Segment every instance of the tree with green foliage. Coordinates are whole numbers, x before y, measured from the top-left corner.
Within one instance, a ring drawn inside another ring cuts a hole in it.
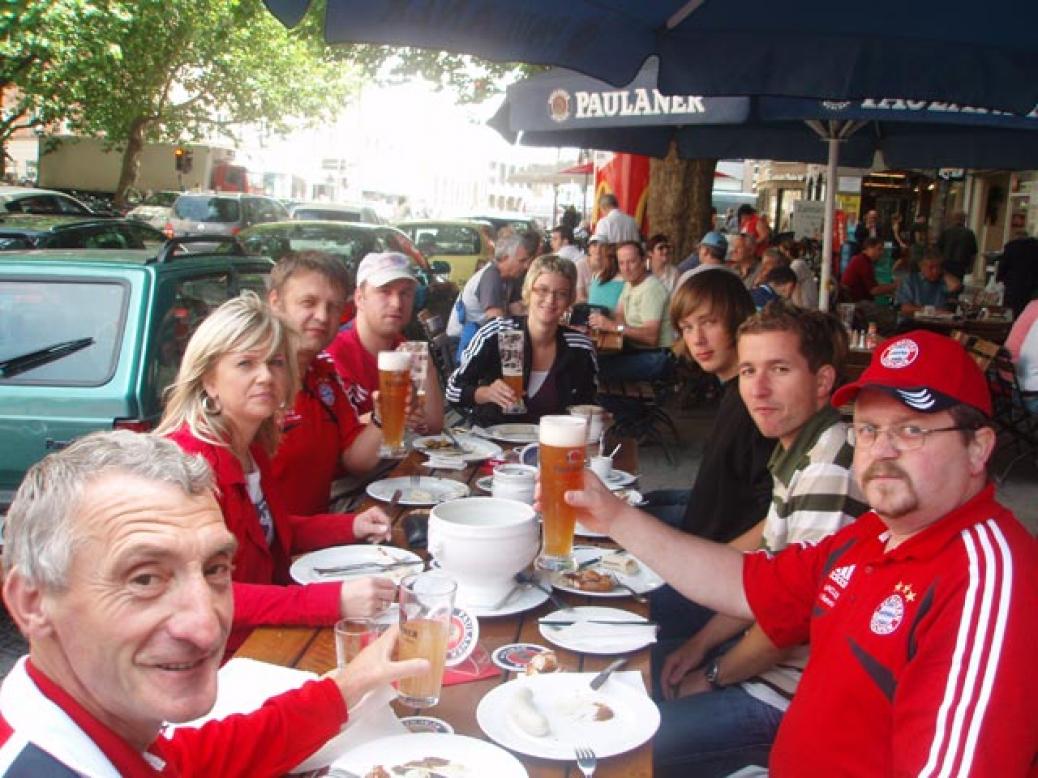
[[[64,48],[73,39],[76,23],[83,10],[83,0],[0,0],[0,177],[5,171],[7,141],[18,131],[41,127],[56,117],[55,106],[39,94],[25,92],[24,85],[32,75],[45,83],[46,75],[52,64],[66,56]]]
[[[333,118],[356,83],[350,71],[313,35],[285,30],[267,11],[260,0],[84,0],[75,20],[74,40],[64,41],[59,54],[42,67],[33,68],[15,82],[30,99],[54,108],[68,130],[77,134],[102,137],[123,151],[123,163],[115,200],[119,207],[137,178],[140,155],[146,142],[200,141],[218,131],[233,136],[237,125],[261,122],[271,132],[286,131],[296,119],[308,125]]]

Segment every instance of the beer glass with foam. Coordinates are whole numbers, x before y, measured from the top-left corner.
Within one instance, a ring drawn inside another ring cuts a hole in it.
[[[399,680],[398,689],[401,702],[411,707],[422,708],[438,704],[446,659],[449,630],[457,586],[453,579],[439,572],[428,572],[405,576],[399,587],[399,620],[400,630],[396,651],[398,660],[421,658],[429,660],[430,668],[426,673]]]
[[[541,507],[543,523],[543,549],[536,561],[537,568],[548,570],[569,570],[575,567],[572,551],[576,509],[564,502],[565,491],[582,489],[586,444],[586,419],[579,416],[548,415],[541,418],[539,424],[539,461],[541,492]]]
[[[404,437],[406,417],[405,413],[406,405],[411,386],[411,354],[403,351],[381,351],[378,355],[379,383],[379,408],[382,422],[383,444],[380,450],[380,456],[387,458],[398,458],[406,455]]]
[[[524,335],[521,330],[503,330],[498,333],[498,343],[501,360],[502,379],[514,393],[517,399],[513,405],[503,412],[507,414],[522,414],[527,411],[522,399],[523,389]]]

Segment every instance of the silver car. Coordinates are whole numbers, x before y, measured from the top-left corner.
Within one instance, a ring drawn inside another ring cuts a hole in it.
[[[260,195],[226,192],[192,192],[181,194],[174,203],[167,233],[168,237],[219,235],[236,235],[243,229],[256,224],[289,219],[284,206],[275,199]]]

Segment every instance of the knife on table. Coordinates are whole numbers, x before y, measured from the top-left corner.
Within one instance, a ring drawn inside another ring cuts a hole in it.
[[[610,663],[590,681],[590,686],[592,690],[598,690],[605,682],[613,672],[623,666],[627,661],[628,657],[621,657]]]

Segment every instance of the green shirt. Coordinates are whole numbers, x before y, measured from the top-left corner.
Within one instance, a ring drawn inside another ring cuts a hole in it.
[[[654,320],[660,322],[659,335],[655,346],[647,346],[630,342],[631,346],[643,348],[662,348],[669,347],[674,339],[668,313],[669,295],[664,285],[654,276],[645,276],[637,286],[632,286],[629,282],[625,282],[623,290],[620,295],[619,306],[623,311],[625,324],[632,327],[639,327]]]

